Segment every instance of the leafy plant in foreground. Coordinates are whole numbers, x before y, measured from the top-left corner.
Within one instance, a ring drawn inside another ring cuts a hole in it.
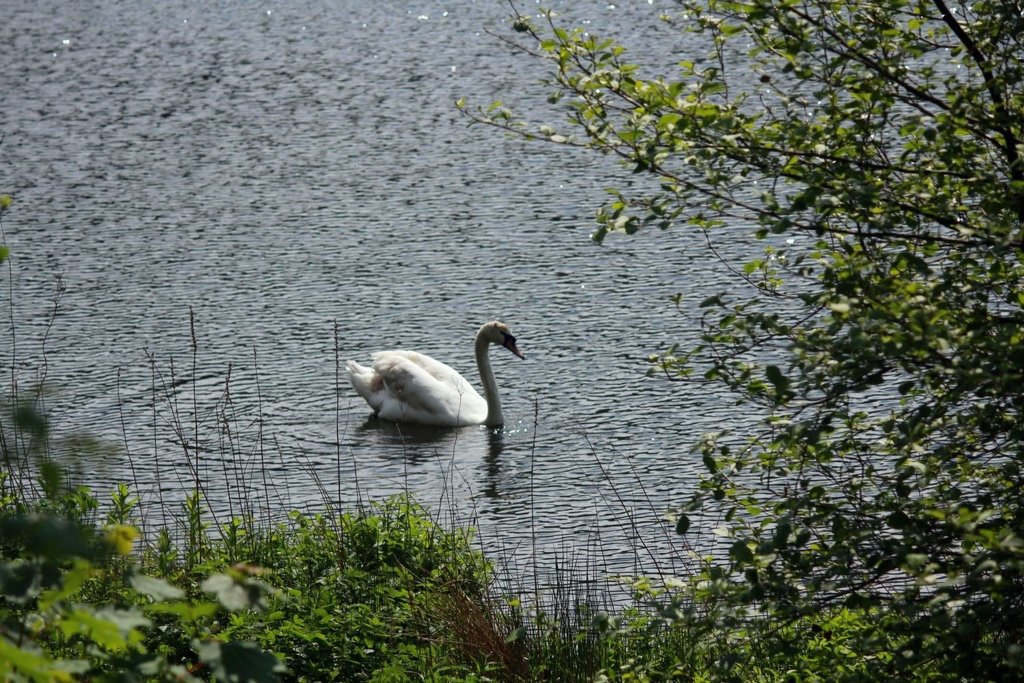
[[[294,677],[305,680],[395,680],[414,675],[432,680],[474,680],[475,671],[487,671],[504,662],[489,661],[486,652],[478,651],[471,656],[457,647],[462,625],[438,618],[463,595],[469,605],[481,605],[490,580],[490,565],[470,546],[467,532],[442,530],[419,506],[401,497],[382,502],[363,513],[345,513],[335,520],[323,515],[307,516],[296,513],[256,543],[274,573],[268,579],[281,590],[270,598],[267,611],[234,613],[224,633],[253,640],[282,655]],[[438,630],[439,624],[447,624],[451,630]]]
[[[207,575],[194,597],[163,579],[143,574],[133,554],[139,531],[128,523],[138,500],[120,485],[113,496],[107,524],[100,529],[91,518],[99,503],[83,488],[67,488],[55,480],[42,486],[46,497],[33,501],[17,495],[4,498],[0,510],[0,679],[16,681],[127,680],[200,680],[207,672],[220,680],[273,681],[282,669],[280,662],[251,643],[213,637],[206,624],[222,610],[253,610],[263,606],[269,587],[236,568]],[[177,640],[180,647],[166,647],[168,640]],[[215,594],[217,601],[206,599],[205,593]]]

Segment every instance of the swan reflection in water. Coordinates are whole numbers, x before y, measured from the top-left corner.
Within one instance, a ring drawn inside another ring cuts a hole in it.
[[[442,457],[451,456],[456,448],[463,452],[482,447],[478,459],[484,464],[482,495],[488,498],[499,498],[502,470],[500,457],[505,448],[505,434],[503,428],[482,428],[478,426],[470,426],[454,429],[447,427],[394,422],[371,414],[355,431],[358,435],[371,437],[377,435],[386,452],[393,453],[399,450],[410,464],[419,464]]]

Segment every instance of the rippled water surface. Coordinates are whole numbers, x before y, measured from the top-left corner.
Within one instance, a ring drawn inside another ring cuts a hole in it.
[[[473,515],[486,545],[519,555],[596,547],[613,568],[634,569],[635,533],[643,533],[660,563],[673,557],[657,517],[684,497],[700,468],[690,448],[700,435],[740,419],[728,399],[645,375],[647,355],[694,336],[695,305],[729,274],[703,251],[701,237],[680,231],[589,243],[593,213],[609,185],[630,179],[609,160],[521,142],[466,122],[452,105],[459,96],[481,105],[500,97],[536,119],[551,120],[541,64],[518,55],[485,31],[508,32],[506,3],[495,0],[468,2],[67,2],[14,0],[0,25],[0,70],[4,75],[0,189],[17,200],[2,223],[11,249],[14,344],[3,344],[5,374],[13,362],[23,383],[45,374],[58,434],[93,434],[118,447],[78,463],[77,473],[101,492],[115,480],[134,479],[149,500],[177,501],[194,474],[176,436],[177,422],[205,445],[199,466],[214,507],[227,512],[235,491],[261,492],[272,513],[411,490],[425,503]],[[528,360],[495,349],[492,355],[508,422],[504,429],[402,430],[375,420],[347,384],[336,384],[336,361],[397,347],[416,349],[448,362],[476,383],[471,340],[480,323],[496,317],[511,325]],[[572,2],[571,16],[585,26],[602,27],[638,48],[677,61],[681,37],[659,25],[660,1],[647,3]],[[66,288],[47,334],[58,274]],[[668,298],[683,291],[690,306],[679,313]],[[188,310],[194,311],[195,357]]]

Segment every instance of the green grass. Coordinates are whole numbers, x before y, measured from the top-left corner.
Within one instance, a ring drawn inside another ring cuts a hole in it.
[[[153,529],[146,538],[139,533],[140,502],[127,485],[119,485],[103,504],[85,489],[50,484],[20,490],[7,475],[0,475],[0,678],[5,680],[498,681],[785,681],[884,680],[885,662],[864,655],[885,639],[884,615],[846,610],[786,624],[751,618],[740,628],[709,603],[694,604],[683,587],[668,589],[637,580],[635,605],[614,610],[589,602],[567,588],[531,598],[499,591],[494,565],[475,546],[469,529],[445,527],[405,495],[338,515],[293,513],[276,525],[252,518],[233,518],[215,529],[208,521],[195,491],[182,504],[181,516],[189,525],[183,530]],[[595,578],[570,573],[558,579],[569,587]],[[930,680],[923,669],[917,680]]]
[[[184,502],[172,510],[162,500],[142,501],[130,484],[119,484],[103,499],[71,483],[61,463],[103,445],[84,440],[51,443],[39,392],[26,402],[15,397],[0,402],[0,625],[0,680],[25,681],[229,681],[858,681],[885,680],[886,663],[870,653],[893,650],[883,626],[888,615],[845,610],[781,624],[757,614],[741,618],[711,598],[697,601],[688,576],[669,589],[637,577],[631,606],[601,604],[585,588],[602,579],[599,560],[564,568],[547,588],[525,587],[526,579],[499,575],[494,561],[474,546],[472,530],[453,522],[442,523],[406,495],[343,511],[336,510],[325,491],[322,514],[293,512],[281,519],[267,492],[230,489],[232,518],[214,517],[205,505],[205,482],[198,478],[185,484]],[[219,434],[202,434],[172,410],[177,433],[193,435],[195,443],[220,443]],[[227,424],[223,400],[208,421],[192,403],[195,424]],[[262,452],[258,443],[242,445],[233,429],[232,457]],[[155,519],[178,520],[173,528],[153,523]],[[916,679],[931,680],[926,669]]]
[[[215,666],[202,650],[209,643],[251,643],[280,660],[290,680],[404,680],[408,675],[423,680],[475,680],[501,663],[491,661],[502,653],[464,647],[455,624],[469,624],[461,612],[482,612],[491,567],[471,545],[468,532],[442,530],[422,509],[404,497],[392,498],[361,513],[336,517],[293,514],[288,521],[261,532],[237,519],[223,535],[209,535],[202,526],[186,534],[187,543],[199,545],[201,552],[175,546],[164,529],[149,543],[138,543],[136,530],[123,524],[99,525],[61,501],[45,500],[28,503],[8,495],[0,511],[4,563],[0,575],[0,620],[5,650],[27,653],[0,666],[3,676],[59,681],[63,669],[92,680],[131,666],[177,678],[190,672],[204,678]],[[89,495],[76,490],[65,495],[78,501]],[[50,662],[32,664],[28,655]],[[124,497],[120,486],[114,498]]]
[[[235,672],[249,680],[363,681],[591,680],[606,668],[612,680],[636,680],[641,660],[647,675],[673,669],[681,632],[636,612],[613,620],[585,605],[559,605],[546,611],[524,608],[521,599],[495,595],[493,565],[473,546],[469,530],[441,528],[425,510],[403,495],[339,517],[293,513],[286,522],[269,527],[234,518],[213,534],[200,515],[186,516],[196,528],[186,530],[179,545],[165,528],[144,540],[132,525],[139,501],[123,484],[112,495],[106,520],[97,519],[100,502],[81,488],[30,501],[9,492],[0,508],[0,539],[4,559],[0,573],[2,640],[8,657],[0,672],[8,678],[31,680],[70,680],[65,674],[92,680],[124,680],[125,671],[145,672],[153,680],[185,680],[234,671],[230,654],[262,655],[264,670]],[[573,616],[554,619],[555,611]]]

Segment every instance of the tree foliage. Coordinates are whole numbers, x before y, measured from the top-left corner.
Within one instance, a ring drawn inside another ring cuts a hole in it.
[[[982,681],[1021,677],[1024,593],[1024,231],[1024,9],[1019,2],[756,0],[733,2],[683,0],[665,22],[694,48],[663,75],[644,77],[620,44],[564,26],[552,15],[514,17],[512,42],[525,52],[551,62],[550,99],[568,114],[567,124],[527,125],[499,104],[467,115],[528,137],[615,154],[633,171],[657,177],[657,189],[631,197],[619,191],[598,212],[598,241],[610,233],[685,225],[716,236],[749,225],[765,254],[737,268],[749,286],[701,302],[701,343],[684,353],[663,353],[655,366],[675,380],[723,383],[765,414],[762,430],[743,443],[713,435],[702,444],[706,474],[679,522],[681,532],[703,515],[725,513],[731,544],[726,561],[711,562],[689,595],[727,623],[748,623],[754,617],[793,623],[803,617],[852,608],[869,614],[858,652],[878,661],[879,676],[932,673]]]

